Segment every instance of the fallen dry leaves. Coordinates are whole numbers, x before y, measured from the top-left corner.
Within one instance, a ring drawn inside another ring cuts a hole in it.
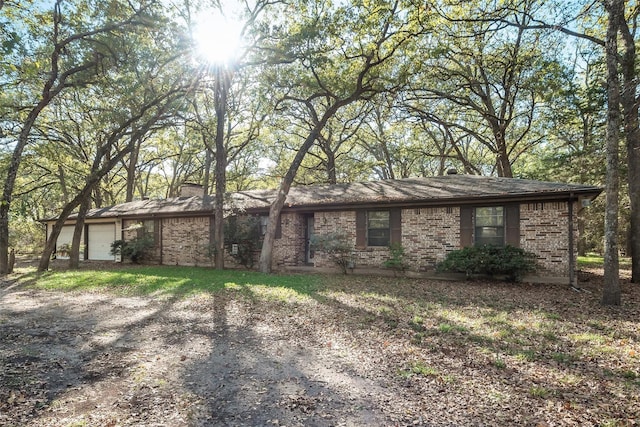
[[[307,426],[388,425],[431,425],[631,426],[640,424],[640,286],[623,283],[623,308],[610,308],[599,305],[601,277],[593,272],[581,275],[581,293],[560,285],[430,281],[387,278],[327,276],[315,292],[300,295],[275,289],[233,290],[184,298],[118,297],[99,292],[71,293],[37,291],[4,284],[0,293],[0,426],[160,425],[165,426],[247,425]]]

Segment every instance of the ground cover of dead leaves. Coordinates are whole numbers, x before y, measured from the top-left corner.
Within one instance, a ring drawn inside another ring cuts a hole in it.
[[[142,426],[275,425],[286,426],[431,425],[632,426],[640,423],[640,286],[623,283],[623,308],[606,308],[599,305],[601,277],[597,272],[581,273],[580,292],[561,285],[430,281],[418,279],[327,276],[315,291],[303,295],[290,289],[258,286],[184,298],[115,296],[104,292],[63,293],[38,291],[4,283],[0,290],[0,426]]]

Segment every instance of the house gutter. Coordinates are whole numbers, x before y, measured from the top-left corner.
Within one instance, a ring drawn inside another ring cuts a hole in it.
[[[525,193],[517,193],[505,195],[438,198],[426,200],[413,201],[411,200],[388,200],[366,201],[356,201],[348,203],[324,203],[320,204],[316,203],[285,205],[282,212],[305,211],[334,211],[348,209],[367,209],[399,207],[405,208],[436,207],[450,207],[466,205],[473,205],[484,204],[488,205],[510,203],[516,202],[523,203],[544,201],[542,202],[565,201],[568,197],[575,200],[578,195],[582,195],[590,198],[594,198],[601,193],[602,189],[588,190],[575,192]],[[269,208],[267,207],[259,207],[255,208],[247,208],[246,212],[259,212]]]
[[[569,218],[568,223],[568,230],[569,270],[569,283],[572,288],[577,288],[576,267],[576,259],[574,249],[575,242],[574,241],[574,193],[570,193],[568,203],[568,214]]]

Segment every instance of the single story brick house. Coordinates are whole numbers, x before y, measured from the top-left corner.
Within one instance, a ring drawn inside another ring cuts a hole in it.
[[[355,271],[379,269],[389,257],[389,246],[394,243],[402,244],[410,272],[416,274],[433,272],[436,264],[450,251],[477,244],[488,243],[520,247],[537,255],[539,268],[536,274],[539,278],[572,282],[575,277],[577,229],[577,216],[580,210],[601,193],[601,188],[592,186],[484,176],[451,174],[444,176],[326,185],[292,187],[280,217],[273,254],[273,269],[278,270],[293,270],[303,267],[320,270],[335,267],[325,254],[313,251],[309,243],[311,235],[340,232],[348,235],[352,242]],[[206,266],[212,264],[211,248],[213,240],[213,204],[202,196],[201,186],[184,185],[180,197],[161,200],[142,200],[91,210],[87,215],[83,240],[85,259],[121,261],[108,253],[113,240],[134,238],[142,227],[154,236],[155,245],[153,253],[148,262],[171,265],[195,265]],[[229,194],[225,209],[232,214],[251,215],[266,219],[275,190],[253,190]],[[71,216],[58,239],[58,246],[70,242],[75,218]],[[228,265],[233,266],[234,259],[228,256]],[[47,222],[50,231],[54,219]]]

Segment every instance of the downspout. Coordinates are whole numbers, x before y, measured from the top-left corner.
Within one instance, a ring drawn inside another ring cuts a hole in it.
[[[163,219],[161,218],[155,219],[154,217],[154,222],[156,222],[153,227],[157,229],[158,236],[159,256],[159,265],[163,265],[164,260],[163,251],[164,253],[163,242]]]
[[[214,223],[215,215],[213,212],[209,217],[209,249],[208,258],[209,256],[211,262],[213,262],[213,251],[215,251],[215,228]]]
[[[89,225],[85,223],[84,226],[84,244],[83,257],[83,261],[87,261],[89,258]]]
[[[574,194],[570,192],[570,196],[568,202],[568,214],[569,218],[568,223],[568,238],[569,242],[568,246],[569,254],[569,283],[571,287],[577,288],[576,269],[576,262],[574,248],[575,245],[574,240],[574,208],[573,204]]]

